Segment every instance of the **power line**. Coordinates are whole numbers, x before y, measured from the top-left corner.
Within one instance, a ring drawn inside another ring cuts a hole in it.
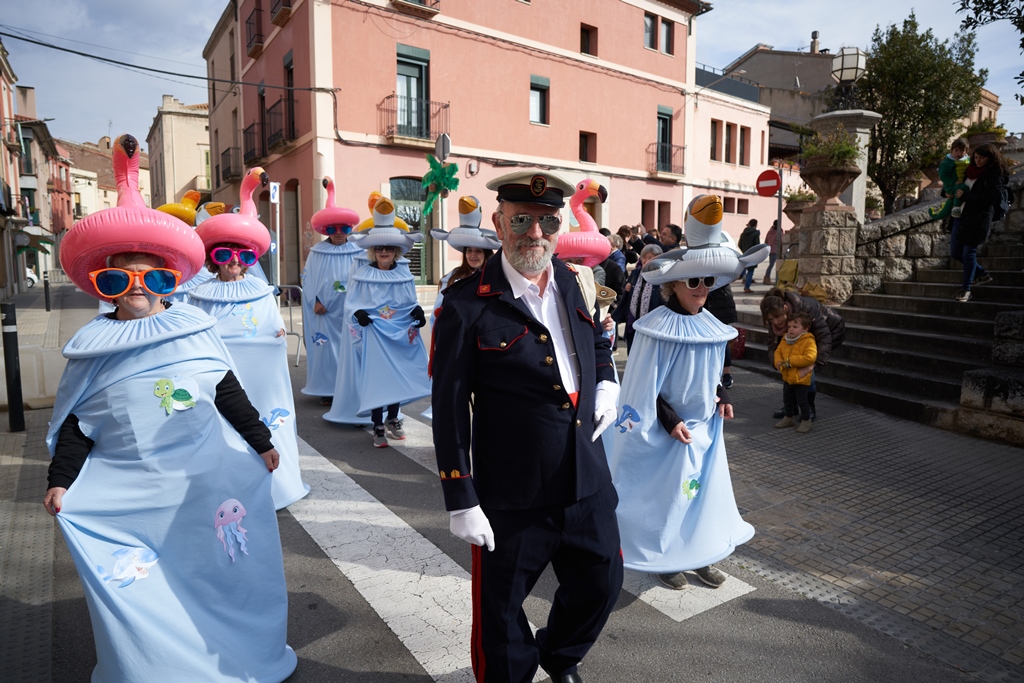
[[[164,75],[210,82],[270,89],[276,89],[292,91],[325,92],[334,92],[338,89],[311,87],[300,87],[255,83],[188,74],[141,66],[48,43],[3,31],[0,31],[0,36],[34,44],[39,46],[88,58],[123,68],[127,68]]]
[[[123,53],[171,63],[180,64],[188,66],[196,66],[192,63],[182,62],[152,55],[148,55],[141,53],[136,53],[107,46],[94,44],[65,37],[45,33],[29,29],[4,24],[0,24],[0,28],[5,28],[9,30],[53,38],[79,44]]]

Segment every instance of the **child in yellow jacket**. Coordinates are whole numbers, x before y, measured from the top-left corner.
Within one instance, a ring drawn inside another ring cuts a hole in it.
[[[774,359],[774,366],[781,371],[784,382],[783,392],[785,417],[774,426],[780,428],[793,427],[796,423],[793,418],[799,408],[800,422],[796,432],[803,434],[811,431],[810,407],[808,401],[808,393],[811,385],[813,368],[817,357],[817,350],[814,336],[809,331],[812,321],[806,313],[797,312],[788,321],[786,335],[776,348]]]

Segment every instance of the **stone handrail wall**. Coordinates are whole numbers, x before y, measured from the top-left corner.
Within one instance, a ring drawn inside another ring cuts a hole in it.
[[[879,292],[884,281],[912,281],[917,270],[949,269],[949,243],[948,220],[938,221],[931,218],[928,212],[929,207],[938,207],[940,203],[919,204],[870,223],[858,225],[852,279],[854,292]],[[987,244],[996,245],[1024,245],[1024,169],[1010,176],[1012,200],[1010,210],[1004,220],[994,223]]]

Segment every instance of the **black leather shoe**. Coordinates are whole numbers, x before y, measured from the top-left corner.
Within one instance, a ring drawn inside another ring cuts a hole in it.
[[[777,411],[772,414],[774,419],[780,419],[784,417],[785,417],[785,409],[781,409]]]
[[[555,675],[551,674],[545,670],[548,674],[552,683],[582,683],[583,679],[577,672],[559,675]]]

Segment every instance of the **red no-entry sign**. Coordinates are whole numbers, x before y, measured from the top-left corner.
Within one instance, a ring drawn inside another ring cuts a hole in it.
[[[760,174],[757,179],[756,188],[759,195],[766,197],[774,196],[780,189],[782,184],[780,175],[774,169],[769,169]]]

